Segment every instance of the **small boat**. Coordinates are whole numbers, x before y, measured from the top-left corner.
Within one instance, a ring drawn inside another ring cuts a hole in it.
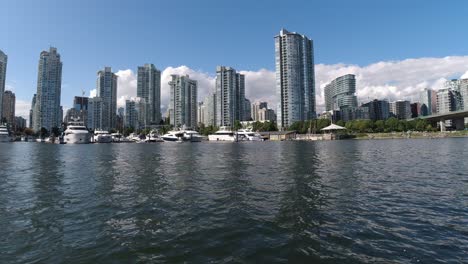
[[[10,133],[7,126],[5,125],[0,125],[0,142],[9,142],[13,141],[13,139],[10,135]]]
[[[133,142],[137,142],[137,143],[143,140],[142,139],[142,138],[138,135],[134,133],[131,133],[127,138],[128,141]]]
[[[213,134],[209,135],[208,136],[208,140],[211,141],[229,141],[233,142],[238,140],[237,134],[233,132],[230,128],[225,126],[221,126],[219,130]]]
[[[108,131],[99,130],[97,130],[94,132],[94,136],[93,138],[95,143],[111,143],[113,140],[111,134],[110,135]]]
[[[64,142],[68,144],[89,144],[91,140],[91,134],[86,127],[83,122],[75,121],[73,121],[68,124],[67,128],[64,132]]]
[[[160,137],[158,132],[155,130],[151,130],[149,134],[146,137],[145,143],[146,142],[150,143],[157,142],[163,142],[164,140]]]
[[[182,130],[183,134],[184,132],[183,138],[184,136],[184,140],[192,142],[200,142],[202,141],[204,137],[200,135],[197,131],[193,130]]]

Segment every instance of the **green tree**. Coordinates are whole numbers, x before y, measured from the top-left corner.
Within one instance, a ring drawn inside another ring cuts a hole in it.
[[[288,130],[292,130],[296,131],[301,134],[306,133],[301,131],[303,131],[304,123],[303,121],[298,121],[296,122],[295,122],[288,127]]]
[[[382,120],[378,120],[374,123],[375,127],[374,131],[377,132],[381,133],[385,131],[385,122]]]
[[[60,129],[57,127],[53,127],[52,130],[52,135],[56,137],[60,135]]]
[[[397,131],[399,132],[403,132],[407,130],[407,124],[406,120],[399,120],[397,127]]]
[[[239,120],[235,120],[233,127],[233,130],[236,131],[242,128],[242,125],[240,121]]]
[[[426,120],[421,119],[417,119],[415,122],[416,122],[415,126],[415,130],[420,131],[425,131],[427,127],[427,125],[428,125]]]
[[[149,134],[151,130],[151,128],[146,128],[142,130],[141,134],[145,135],[145,136]]]
[[[278,131],[278,129],[276,123],[271,121],[267,121],[269,122],[265,122],[264,129],[264,131]]]
[[[330,125],[331,123],[332,122],[328,119],[317,119],[316,124],[316,129],[317,133],[321,133],[323,128],[324,128]]]
[[[40,136],[42,138],[49,136],[47,135],[49,134],[47,129],[43,127],[40,129],[39,137]]]
[[[125,135],[123,136],[128,136],[132,133],[134,132],[134,128],[132,127],[129,127],[125,128],[123,134]]]
[[[23,132],[24,132],[24,134],[28,136],[32,136],[34,133],[34,131],[30,128],[25,128]]]
[[[391,117],[385,121],[385,126],[387,131],[389,132],[393,132],[398,130],[399,122],[397,118],[393,117]]]
[[[340,120],[336,122],[336,126],[337,125],[344,127],[345,126],[345,122],[342,120]]]

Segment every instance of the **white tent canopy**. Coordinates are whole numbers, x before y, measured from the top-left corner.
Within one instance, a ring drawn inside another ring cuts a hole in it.
[[[325,131],[341,130],[345,130],[347,128],[340,126],[339,126],[335,124],[332,124],[320,130]]]

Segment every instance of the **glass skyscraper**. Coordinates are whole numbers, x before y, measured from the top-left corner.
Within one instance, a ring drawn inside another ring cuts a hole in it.
[[[101,120],[97,123],[101,126],[99,127],[94,127],[103,130],[110,130],[116,127],[117,96],[117,75],[112,72],[111,67],[106,67],[102,70],[98,71],[97,76],[97,97],[102,98],[102,109],[100,109],[100,116]]]
[[[169,106],[170,120],[170,124],[176,127],[180,127],[184,126],[194,128],[197,126],[197,81],[190,79],[188,75],[184,76],[176,75],[171,75],[172,80],[169,82],[170,88],[170,102]]]
[[[244,75],[237,73],[236,70],[230,67],[218,66],[217,70],[215,98],[215,126],[233,126],[236,120],[243,121],[245,114],[245,80]]]
[[[3,95],[5,91],[6,80],[6,76],[7,62],[8,58],[6,54],[0,50],[0,120],[3,115],[2,112],[3,105],[2,107],[3,101]]]
[[[315,93],[315,79],[314,68],[313,41],[305,36],[300,34],[282,29],[279,35],[275,36],[275,54],[276,76],[276,91],[278,100],[277,107],[277,121],[279,129],[285,129],[295,122],[315,118],[316,116]]]
[[[50,132],[52,128],[61,126],[61,107],[60,109],[61,93],[62,64],[60,55],[55,47],[50,47],[49,51],[41,51],[38,67],[38,73],[37,88],[35,108],[33,112],[33,120],[34,130],[37,132],[44,128]]]
[[[330,84],[326,85],[324,90],[325,96],[326,111],[335,110],[339,110],[345,107],[357,107],[357,99],[355,95],[356,89],[356,84],[355,75],[351,74],[346,74],[348,75],[341,76],[333,80]]]
[[[147,104],[146,107],[145,123],[148,125],[153,124],[159,124],[161,120],[161,71],[156,68],[153,64],[146,64],[143,66],[138,67],[137,88],[137,97],[143,98],[145,103]]]

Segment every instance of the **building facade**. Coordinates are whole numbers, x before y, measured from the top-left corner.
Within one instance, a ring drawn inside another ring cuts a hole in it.
[[[263,108],[262,108],[258,110],[258,119],[255,121],[263,122],[267,121],[274,122],[276,121],[276,115],[273,109]]]
[[[21,131],[25,129],[26,127],[26,119],[22,117],[18,116],[16,116],[15,119],[15,130],[17,131]]]
[[[35,117],[34,113],[36,102],[36,94],[34,94],[31,102],[31,107],[29,115],[29,128],[34,129],[34,121]]]
[[[325,99],[326,111],[334,110],[338,110],[344,107],[357,107],[357,97],[355,96],[356,88],[356,84],[355,75],[351,74],[346,74],[348,75],[341,76],[335,79],[330,83],[326,85],[324,89]]]
[[[6,81],[6,73],[7,67],[8,57],[4,52],[0,50],[0,119],[3,115],[2,112],[3,108],[2,103],[3,105],[3,95],[5,91]]]
[[[132,128],[137,129],[139,125],[138,124],[138,112],[136,106],[136,102],[133,100],[126,100],[125,107],[125,127],[128,128]]]
[[[259,120],[259,116],[258,114],[259,110],[264,108],[268,108],[268,106],[267,102],[256,102],[252,104],[251,109],[251,117],[253,121],[257,121]]]
[[[411,118],[416,118],[421,115],[421,111],[420,113],[421,108],[421,104],[418,102],[414,102],[416,103],[412,103],[410,104],[411,112]]]
[[[88,101],[87,119],[86,122],[88,129],[93,130],[101,130],[103,126],[102,124],[103,118],[102,119],[103,111],[102,113],[103,107],[103,99],[100,97],[95,97],[93,98],[89,98]]]
[[[61,58],[56,48],[51,47],[48,51],[41,51],[38,69],[38,74],[37,87],[36,100],[34,112],[34,130],[38,131],[44,128],[50,131],[55,127],[61,127],[60,113],[62,66]]]
[[[215,108],[215,126],[233,126],[235,121],[244,121],[245,115],[245,79],[244,75],[237,73],[236,70],[230,67],[220,66],[217,67],[216,88],[215,95],[216,93]]]
[[[399,100],[394,102],[394,111],[395,117],[399,119],[407,119],[411,118],[411,109],[410,102],[405,100]]]
[[[385,120],[389,118],[390,116],[390,111],[389,102],[385,100],[378,100],[376,99],[372,101],[362,105],[363,107],[367,107],[369,112],[369,119],[374,120],[372,121],[381,120]]]
[[[106,130],[108,131],[116,127],[117,96],[117,74],[113,73],[111,67],[105,67],[104,69],[97,72],[97,97],[102,99],[101,115],[100,116],[101,120],[99,121],[100,127],[96,127],[101,130]]]
[[[445,88],[437,91],[437,112],[443,114],[443,113],[447,113],[453,111],[455,111],[456,107],[456,105],[453,91],[449,88]]]
[[[169,82],[170,90],[170,101],[169,106],[170,120],[170,124],[176,127],[180,127],[184,126],[193,128],[197,126],[197,113],[198,105],[197,101],[198,85],[196,80],[190,79],[188,75],[184,76],[176,75],[171,75],[172,80]]]
[[[15,124],[15,109],[16,99],[15,94],[11,91],[8,90],[3,93],[3,98],[2,111],[3,115],[1,119],[8,124],[14,128]]]
[[[314,118],[316,117],[315,94],[315,80],[314,65],[313,44],[312,40],[303,35],[283,29],[279,33],[275,38],[275,56],[276,78],[276,90],[278,102],[277,109],[277,120],[279,129],[285,129],[295,122]]]
[[[144,118],[144,122],[149,125],[154,124],[159,125],[161,118],[161,71],[156,68],[153,64],[146,64],[143,66],[138,67],[137,78],[137,97],[143,98],[147,104],[146,108],[146,112]]]
[[[205,111],[203,123],[206,126],[216,126],[216,93],[210,93],[204,100],[203,104],[204,104]]]
[[[426,116],[436,114],[437,110],[437,92],[431,89],[426,88],[423,91],[420,95],[420,111],[421,116]]]
[[[199,127],[202,124],[204,124],[206,108],[205,107],[204,102],[198,102],[197,117],[197,123]]]

